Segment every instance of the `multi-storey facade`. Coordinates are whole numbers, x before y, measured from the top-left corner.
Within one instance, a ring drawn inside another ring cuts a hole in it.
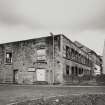
[[[68,81],[70,81],[73,79],[70,77],[79,77],[92,74],[92,65],[93,67],[92,59],[89,55],[89,54],[85,52],[74,44],[73,42],[63,35],[53,35],[51,36],[34,39],[27,40],[14,42],[2,44],[0,46],[0,83],[19,83],[21,84],[26,83],[31,84],[40,81],[46,82],[50,84],[51,83],[64,83]]]
[[[100,56],[95,52],[87,47],[76,41],[74,43],[84,51],[89,54],[89,55],[92,59],[93,64],[93,68],[92,68],[94,72],[94,75],[98,75],[102,74],[102,60],[101,56]]]

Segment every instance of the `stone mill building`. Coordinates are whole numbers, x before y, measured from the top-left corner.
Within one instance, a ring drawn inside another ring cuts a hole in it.
[[[70,78],[74,76],[75,78],[74,78],[76,81],[76,76],[77,77],[85,75],[92,75],[93,71],[92,68],[93,64],[92,63],[92,58],[89,56],[90,55],[78,47],[69,39],[65,36],[61,34],[55,35],[51,34],[51,36],[44,37],[33,39],[26,40],[13,42],[0,44],[0,83],[12,83],[25,84],[23,83],[29,84],[33,84],[39,82],[44,82],[49,84],[56,83],[62,83],[60,84],[67,82],[72,81],[73,78]]]

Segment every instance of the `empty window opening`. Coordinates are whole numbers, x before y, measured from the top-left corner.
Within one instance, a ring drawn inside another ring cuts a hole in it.
[[[66,58],[69,59],[70,57],[70,50],[68,49],[70,49],[67,45],[66,47]]]
[[[78,69],[76,65],[75,70],[75,74],[77,77],[78,73]]]
[[[74,75],[75,75],[75,70],[73,66],[71,69],[71,74]]]
[[[66,65],[66,75],[69,75],[69,67],[70,69],[69,65]]]
[[[12,63],[12,52],[6,52],[6,63]]]
[[[83,69],[79,68],[79,74],[83,74]]]

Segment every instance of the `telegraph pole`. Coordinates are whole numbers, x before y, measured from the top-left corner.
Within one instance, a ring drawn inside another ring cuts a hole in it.
[[[55,54],[54,48],[54,44],[55,44],[54,40],[54,36],[53,33],[50,33],[50,35],[51,35],[53,39],[52,38],[53,42],[53,58],[52,56],[53,62],[53,84],[55,81],[55,66],[54,68],[55,64],[54,66],[55,59],[54,61],[55,57],[54,59],[55,55],[54,52]]]
[[[101,72],[104,74],[105,74],[105,41],[104,39],[104,43],[103,54],[103,60],[102,58],[103,62],[103,68]]]

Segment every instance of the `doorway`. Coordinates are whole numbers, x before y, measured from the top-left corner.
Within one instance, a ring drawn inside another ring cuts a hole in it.
[[[46,70],[44,69],[37,69],[36,72],[37,77],[37,81],[46,81]]]
[[[18,69],[14,69],[16,70],[13,70],[13,83],[18,83]]]

